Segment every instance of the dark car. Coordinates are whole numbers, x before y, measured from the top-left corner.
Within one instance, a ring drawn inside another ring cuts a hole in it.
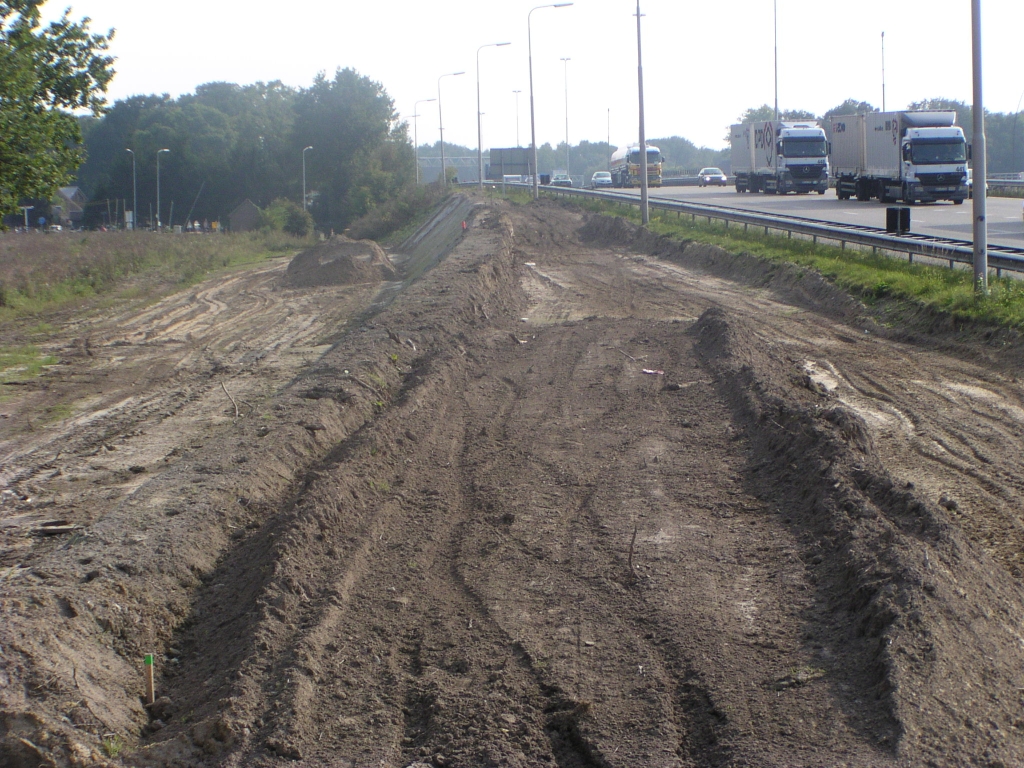
[[[718,185],[723,187],[727,185],[727,176],[721,169],[713,167],[703,168],[699,171],[698,178],[698,183],[699,187]]]

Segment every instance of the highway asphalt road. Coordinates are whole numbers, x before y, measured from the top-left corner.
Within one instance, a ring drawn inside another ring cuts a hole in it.
[[[770,214],[788,215],[827,221],[885,228],[885,206],[877,202],[839,201],[831,189],[824,195],[774,195],[738,193],[731,187],[667,187],[651,190],[651,198],[667,199],[710,204]],[[972,241],[972,200],[958,206],[947,202],[911,206],[911,232]],[[989,243],[1022,248],[1024,244],[1024,219],[1021,199],[989,197],[988,201]],[[639,190],[618,190],[614,192],[639,194]]]

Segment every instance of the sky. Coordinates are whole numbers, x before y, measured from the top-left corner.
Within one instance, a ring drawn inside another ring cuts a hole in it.
[[[310,85],[317,73],[348,67],[381,84],[422,145],[438,141],[441,104],[445,141],[477,148],[477,83],[484,147],[530,146],[530,99],[528,20],[532,38],[533,84],[537,144],[606,140],[617,146],[637,141],[639,123],[636,0],[576,0],[571,7],[535,9],[543,0],[448,0],[442,3],[419,0],[248,2],[181,0],[168,5],[117,0],[49,1],[43,12],[54,19],[68,6],[74,19],[91,18],[93,31],[117,30],[111,48],[117,74],[107,92],[110,102],[138,94],[185,94],[206,82],[225,81],[243,84],[278,80],[296,88]],[[971,0],[773,0],[640,0],[646,137],[683,136],[699,146],[722,148],[728,128],[745,109],[775,101],[775,25],[777,21],[779,109],[806,109],[819,114],[851,97],[882,107],[884,34],[885,107],[903,109],[912,101],[940,97],[972,102]],[[981,0],[985,107],[991,111],[1016,113],[1024,96],[1024,68],[1020,64],[1021,35],[1024,31],[1024,0]]]

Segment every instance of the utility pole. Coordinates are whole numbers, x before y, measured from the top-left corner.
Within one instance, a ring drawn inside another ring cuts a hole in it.
[[[982,82],[982,53],[980,0],[972,0],[971,6],[972,14],[973,99],[973,226],[974,244],[973,275],[975,294],[981,296],[988,294],[987,275],[987,192],[986,188],[987,166],[985,127]]]
[[[641,19],[640,4],[638,0],[636,13],[637,23],[638,53],[638,82],[639,104],[639,142],[641,189],[641,218],[644,225],[649,223],[648,161],[645,132],[643,80],[641,45]]]
[[[778,58],[777,25],[777,0],[773,0],[774,20],[774,84],[775,96],[774,115],[776,124],[779,120],[778,87]]]
[[[886,111],[885,80],[885,53],[884,40],[885,32],[881,31],[881,52],[882,74],[882,112]]]

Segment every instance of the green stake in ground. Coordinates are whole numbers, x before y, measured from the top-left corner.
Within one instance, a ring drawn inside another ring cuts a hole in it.
[[[153,654],[146,654],[144,657],[146,688],[146,701],[148,705],[152,705],[155,700],[154,673],[154,658]]]

